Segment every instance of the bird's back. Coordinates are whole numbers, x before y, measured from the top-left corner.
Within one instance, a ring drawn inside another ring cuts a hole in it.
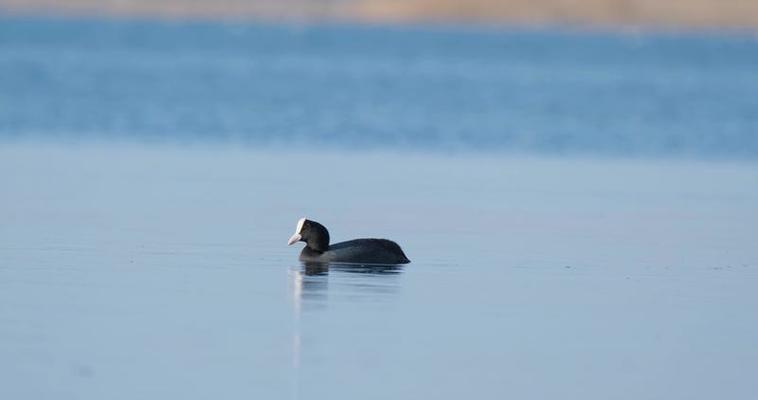
[[[318,253],[311,251],[306,247],[300,255],[300,261],[333,262],[379,264],[404,264],[410,262],[398,244],[390,240],[384,239],[358,239],[337,243],[329,246],[328,250],[323,253]]]

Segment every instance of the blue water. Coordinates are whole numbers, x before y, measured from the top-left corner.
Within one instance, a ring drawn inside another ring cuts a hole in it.
[[[508,399],[671,400],[752,399],[758,391],[758,345],[758,247],[758,177],[753,163],[676,160],[578,160],[571,157],[551,159],[346,152],[302,152],[173,146],[107,145],[11,144],[0,149],[0,399],[346,399]],[[413,262],[397,269],[371,270],[335,266],[314,271],[296,261],[302,245],[285,245],[302,215],[326,224],[334,241],[376,236],[397,240]]]
[[[758,41],[749,37],[659,34],[638,35],[547,31],[147,22],[0,18],[0,399],[462,399],[752,399],[758,391],[758,292],[758,172]],[[413,263],[397,268],[367,270],[334,265],[314,270],[297,262],[302,245],[285,245],[303,215],[326,225],[334,242],[362,237],[385,237],[399,242]]]
[[[482,30],[451,28],[403,28],[340,26],[281,26],[254,24],[0,18],[0,140],[108,141],[228,143],[279,147],[376,148],[393,150],[644,156],[758,159],[758,41],[755,37],[732,35],[575,33],[544,30]]]

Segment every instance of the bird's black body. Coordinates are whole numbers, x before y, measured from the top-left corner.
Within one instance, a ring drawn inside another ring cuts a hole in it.
[[[330,245],[326,251],[320,252],[313,250],[307,245],[302,251],[299,257],[300,261],[309,262],[334,262],[357,263],[386,264],[404,264],[410,262],[398,244],[392,241],[384,239],[355,239]]]
[[[296,241],[303,241],[307,244],[301,253],[299,259],[304,262],[340,263],[371,264],[405,264],[410,262],[398,244],[390,240],[384,239],[357,239],[329,245],[329,231],[322,225],[314,221],[304,219],[299,222],[300,231],[295,233],[290,240],[290,244]]]

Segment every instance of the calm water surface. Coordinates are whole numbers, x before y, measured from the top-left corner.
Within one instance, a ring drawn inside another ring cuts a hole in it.
[[[98,20],[14,19],[0,17],[0,140],[22,140],[28,138],[83,141],[111,139],[146,142],[213,142],[275,146],[402,149],[445,151],[480,151],[570,154],[693,156],[700,158],[758,158],[758,40],[752,35],[617,34],[527,30],[482,30],[340,26],[275,26],[271,25]]]
[[[9,399],[258,398],[505,398],[677,399],[750,398],[756,391],[758,316],[758,254],[754,245],[758,223],[758,177],[753,164],[640,161],[322,153],[278,153],[222,148],[207,150],[168,147],[12,145],[0,148],[0,377],[0,397]],[[299,248],[285,246],[298,218],[306,215],[327,224],[335,240],[377,235],[398,240],[413,262],[405,267],[367,270],[347,267],[309,268],[296,262]]]
[[[749,35],[618,34],[549,31],[313,26],[21,18],[0,18],[0,399],[386,399],[390,398],[479,399],[753,399],[758,391],[758,294],[758,134],[758,42]],[[395,239],[413,262],[401,268],[309,268],[297,262],[299,246],[285,246],[298,218],[307,216],[327,225],[335,241],[374,236]]]

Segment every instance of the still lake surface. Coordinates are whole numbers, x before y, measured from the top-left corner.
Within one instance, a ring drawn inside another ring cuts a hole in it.
[[[12,139],[106,140],[111,139],[150,142],[219,142],[254,145],[309,146],[459,151],[537,152],[547,154],[582,154],[758,158],[758,39],[753,35],[615,34],[525,30],[497,31],[431,28],[370,28],[355,26],[283,26],[239,24],[0,18],[0,137]]]
[[[745,36],[625,35],[531,31],[478,31],[434,28],[288,27],[266,25],[0,18],[0,399],[414,398],[751,399],[758,391],[758,291],[758,113],[758,43]],[[302,215],[326,224],[334,241],[379,235],[399,242],[413,263],[397,268],[307,268],[296,261],[300,248],[285,243]]]

